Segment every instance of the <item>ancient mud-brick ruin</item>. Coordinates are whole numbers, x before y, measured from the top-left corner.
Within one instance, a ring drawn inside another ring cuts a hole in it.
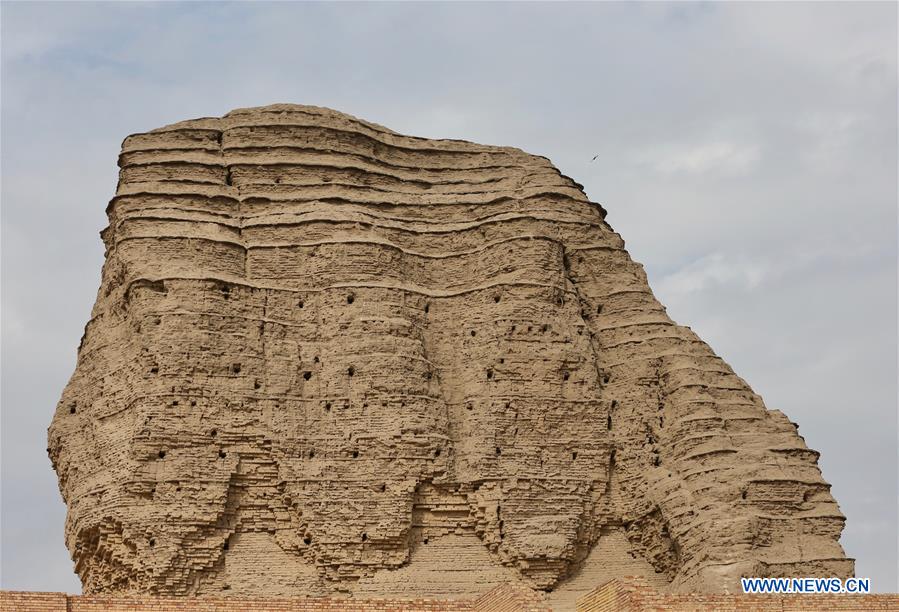
[[[49,451],[68,510],[66,541],[87,594],[406,597],[470,598],[503,584],[533,588],[562,609],[610,578],[638,574],[660,591],[738,591],[739,576],[848,576],[854,572],[838,541],[845,520],[794,424],[759,398],[692,330],[672,323],[598,205],[546,159],[513,148],[409,137],[329,109],[281,104],[184,122],[125,139],[117,193],[110,203],[102,283],[78,353],[78,367],[63,394],[49,431]]]

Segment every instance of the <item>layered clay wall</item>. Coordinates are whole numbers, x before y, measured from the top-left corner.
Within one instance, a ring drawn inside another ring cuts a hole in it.
[[[66,540],[86,594],[266,596],[325,595],[468,598],[503,583],[527,587],[563,607],[611,577],[640,574],[661,590],[733,590],[739,576],[850,576],[854,567],[838,543],[844,519],[797,427],[763,400],[692,331],[671,321],[599,206],[546,159],[513,148],[409,137],[328,109],[280,104],[185,122],[128,137],[121,148],[119,189],[109,205],[105,263],[95,306],[79,348],[78,364],[52,418],[48,448],[67,507]]]

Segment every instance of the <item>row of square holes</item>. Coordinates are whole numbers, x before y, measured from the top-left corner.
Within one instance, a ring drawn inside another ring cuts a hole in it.
[[[225,299],[229,299],[230,293],[230,287],[226,285],[223,285],[220,290]],[[347,304],[353,304],[355,300],[355,295],[351,293],[347,295],[346,300]],[[561,306],[564,305],[564,298],[560,296],[556,301],[557,305]],[[494,295],[493,298],[494,303],[500,303],[501,299],[501,295]],[[429,313],[430,307],[430,303],[426,303],[423,310],[426,314]],[[603,305],[598,305],[596,311],[597,314],[602,314]],[[302,299],[298,303],[298,308],[304,308],[305,303]],[[547,330],[545,325],[543,331]]]
[[[347,304],[353,304],[355,300],[355,295],[351,293],[346,296]],[[221,291],[225,298],[230,294],[230,290],[226,285]],[[425,303],[423,310],[426,315],[430,310],[430,303]],[[494,303],[500,303],[501,299],[501,295],[494,295],[493,298]],[[560,296],[556,301],[557,305],[561,306],[564,305],[564,299]],[[305,304],[304,300],[300,300],[297,305],[300,309],[304,308]],[[602,313],[602,307],[601,305],[597,307],[597,314]]]
[[[612,430],[612,418],[610,413],[607,417],[607,429]],[[164,459],[166,455],[166,451],[162,450],[158,452],[159,459]],[[219,458],[225,458],[228,454],[223,450],[219,450]],[[352,458],[359,458],[359,450],[352,450]],[[441,449],[437,448],[434,453],[435,458],[441,456]],[[315,451],[313,449],[309,451],[309,459],[315,458]],[[212,437],[217,437],[217,429],[213,429],[209,432]],[[498,446],[494,449],[497,456],[501,455],[501,447]],[[612,400],[612,409],[614,410],[618,404],[617,400]],[[329,411],[331,406],[330,402],[325,403],[325,410]],[[473,410],[473,405],[469,403],[465,406],[469,410]],[[572,460],[577,459],[577,452],[572,452]],[[659,465],[660,461],[657,456],[655,460],[655,465]],[[510,408],[511,404],[506,402],[506,409]],[[178,402],[173,400],[173,405],[177,406]],[[196,405],[195,400],[190,403]],[[71,412],[74,413],[74,405]]]

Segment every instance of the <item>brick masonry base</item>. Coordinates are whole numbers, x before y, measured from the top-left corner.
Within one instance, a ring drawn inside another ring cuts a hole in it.
[[[842,594],[782,595],[716,594],[694,593],[663,593],[651,587],[642,578],[628,578],[611,580],[578,599],[576,612],[815,612],[819,611],[862,612],[899,611],[899,594],[854,595]]]
[[[0,612],[332,612],[339,611],[368,612],[552,612],[539,595],[527,590],[503,584],[474,599],[449,600],[429,599],[352,599],[329,597],[289,598],[179,598],[142,596],[120,597],[69,595],[63,593],[0,591]],[[770,595],[661,593],[639,578],[612,579],[577,600],[576,612],[811,612],[819,611],[860,612],[899,611],[899,594],[853,595],[824,594],[812,595]]]

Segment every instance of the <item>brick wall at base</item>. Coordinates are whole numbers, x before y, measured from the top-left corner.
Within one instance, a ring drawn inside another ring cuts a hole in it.
[[[511,585],[501,585],[473,600],[406,599],[353,599],[322,597],[280,599],[228,598],[114,597],[69,595],[58,593],[0,591],[0,612],[346,612],[551,612],[539,594]],[[899,612],[899,594],[855,595],[822,594],[814,595],[769,595],[661,593],[639,578],[613,579],[577,600],[577,612]]]
[[[138,596],[124,597],[86,596],[51,593],[0,591],[0,612],[344,612],[348,610],[366,612],[501,612],[499,608],[475,608],[471,600],[403,599],[351,599],[331,597],[287,598],[210,598],[206,597],[188,598]]]
[[[0,612],[67,612],[67,601],[69,596],[63,593],[33,592],[0,591]]]
[[[576,612],[879,612],[888,611],[899,612],[899,594],[854,595],[844,594],[772,595],[681,593],[663,593],[651,587],[641,578],[630,577],[623,579],[616,579],[608,582],[578,599]]]
[[[500,585],[474,600],[404,599],[351,599],[332,597],[286,598],[254,598],[236,597],[232,598],[122,597],[67,595],[63,593],[0,591],[0,612],[341,612],[349,610],[356,612],[551,612],[550,608],[543,604],[540,594],[512,585]]]

